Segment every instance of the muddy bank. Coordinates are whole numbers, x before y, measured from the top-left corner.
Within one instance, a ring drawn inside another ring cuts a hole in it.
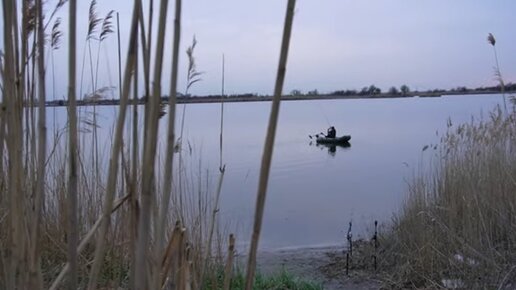
[[[381,283],[372,270],[362,267],[350,270],[348,275],[346,275],[345,262],[346,255],[343,246],[329,246],[325,247],[302,248],[290,249],[284,249],[268,251],[262,251],[258,253],[258,272],[265,274],[276,273],[285,270],[297,277],[314,281],[321,283],[325,289],[329,290],[340,289],[348,290],[355,289],[359,290],[380,289]],[[247,258],[244,254],[238,257],[238,264],[241,269],[245,269]],[[356,261],[359,254],[354,254]]]

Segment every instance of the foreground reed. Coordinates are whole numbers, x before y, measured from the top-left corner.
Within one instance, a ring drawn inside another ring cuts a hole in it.
[[[22,1],[22,22],[18,21],[18,1],[3,0],[4,57],[0,58],[1,93],[0,128],[0,274],[0,289],[62,289],[65,284],[68,289],[126,288],[131,289],[199,289],[208,284],[205,280],[215,280],[218,269],[224,269],[223,288],[230,289],[233,273],[235,238],[231,236],[227,250],[223,250],[226,240],[218,231],[218,201],[221,194],[225,167],[222,163],[223,107],[221,111],[219,179],[215,187],[202,172],[201,163],[194,179],[194,166],[187,167],[186,161],[174,166],[174,154],[178,154],[180,161],[189,157],[181,150],[174,153],[175,143],[176,96],[180,44],[181,0],[176,0],[172,57],[172,68],[165,163],[161,169],[158,138],[162,89],[161,85],[167,23],[167,0],[161,0],[156,34],[152,42],[152,0],[149,9],[149,20],[146,31],[142,1],[134,0],[126,64],[121,88],[120,105],[110,141],[109,160],[104,160],[97,149],[97,124],[95,111],[93,122],[82,122],[76,107],[76,90],[82,91],[82,85],[76,86],[77,0],[69,1],[69,31],[62,34],[68,36],[68,121],[52,132],[53,139],[47,141],[46,123],[45,50],[55,49],[54,44],[46,47],[45,36],[47,25],[67,1],[59,0],[46,24],[44,20],[44,1]],[[289,0],[272,112],[264,154],[252,251],[246,283],[248,290],[254,281],[254,267],[263,211],[267,181],[283,83],[295,0]],[[143,59],[143,75],[146,100],[143,131],[139,133],[138,108],[133,108],[132,133],[124,134],[130,92],[138,99],[138,53]],[[99,48],[104,37],[97,39],[90,36],[99,20],[95,17],[93,0],[91,6],[86,49],[96,40]],[[90,52],[91,96],[97,93],[97,76],[93,76],[92,56]],[[104,21],[103,32],[111,33],[111,18],[114,12],[109,12]],[[188,86],[198,80],[195,73]],[[150,67],[154,70],[151,82]],[[104,171],[107,178],[99,178]],[[90,145],[87,138],[95,141]],[[155,49],[152,60],[150,52]]]
[[[270,118],[263,151],[261,166],[257,195],[253,229],[247,267],[245,290],[250,290],[253,288],[256,265],[256,259],[262,223],[269,176],[272,159],[275,137],[278,120],[281,97],[286,71],[286,66],[290,41],[295,6],[296,0],[289,0],[287,6],[282,42],[276,81],[274,91],[274,95],[271,108]]]
[[[516,258],[516,153],[516,111],[514,107],[507,115],[499,108],[491,112],[488,119],[454,126],[449,121],[449,131],[442,137],[441,144],[426,151],[435,153],[431,167],[430,173],[417,175],[409,185],[409,194],[402,211],[396,216],[392,230],[382,243],[392,255],[384,261],[388,264],[383,266],[393,271],[389,281],[398,287],[449,287],[454,285],[466,289],[500,289],[515,283],[516,277],[514,262]]]

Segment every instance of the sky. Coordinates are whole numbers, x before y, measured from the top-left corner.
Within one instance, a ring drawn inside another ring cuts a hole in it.
[[[486,40],[488,33],[493,33],[497,40],[496,46],[502,74],[506,82],[516,81],[516,28],[513,15],[516,10],[516,1],[510,0],[417,0],[354,0],[297,0],[284,89],[285,94],[295,89],[305,92],[316,89],[321,93],[344,89],[360,89],[373,84],[385,90],[392,86],[408,85],[412,89],[422,90],[440,88],[450,89],[459,86],[477,87],[496,84],[493,68],[495,63],[493,49]],[[273,0],[250,1],[234,0],[184,0],[183,5],[181,40],[179,92],[185,90],[187,63],[186,50],[195,34],[198,42],[195,53],[198,70],[203,72],[202,81],[194,85],[190,92],[195,95],[219,94],[221,90],[221,76],[222,54],[225,54],[225,86],[227,94],[248,93],[271,94],[274,86],[287,1]],[[62,18],[63,37],[60,49],[47,54],[48,89],[58,100],[65,97],[67,80],[68,4],[55,15]],[[118,86],[118,63],[116,34],[112,34],[99,46],[94,40],[91,44],[93,68],[99,53],[98,86]],[[85,94],[92,84],[88,50],[85,44],[88,16],[89,1],[78,0],[78,83],[84,66],[81,95]],[[122,49],[122,72],[125,63],[132,6],[132,0],[98,0],[97,12],[102,18],[111,10],[119,11]],[[164,95],[169,92],[172,46],[174,1],[169,1],[164,66],[162,82]],[[48,0],[46,4],[47,16],[57,1]],[[146,22],[148,17],[148,0],[144,0]],[[155,21],[160,1],[155,1]],[[1,31],[0,47],[3,51],[3,31]],[[50,77],[53,66],[54,78]],[[85,54],[87,61],[82,65]]]

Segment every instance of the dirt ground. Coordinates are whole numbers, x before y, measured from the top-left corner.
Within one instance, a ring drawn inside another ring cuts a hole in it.
[[[369,265],[365,265],[363,259],[359,263],[355,257],[354,262],[358,267],[349,270],[349,275],[346,275],[346,255],[343,247],[338,247],[324,247],[262,251],[258,253],[258,258],[257,262],[259,271],[264,274],[276,273],[284,269],[295,276],[321,283],[326,290],[331,290],[338,289],[349,290],[353,289],[360,290],[381,289],[381,283],[374,273],[373,264]],[[239,256],[238,261],[242,268],[245,268],[245,264],[246,260],[245,256]]]

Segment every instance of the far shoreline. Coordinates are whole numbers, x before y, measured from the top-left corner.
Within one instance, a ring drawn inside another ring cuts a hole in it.
[[[345,100],[364,99],[384,99],[407,98],[421,97],[422,98],[432,98],[445,96],[462,95],[483,95],[502,94],[499,90],[469,90],[465,91],[444,91],[434,92],[430,91],[422,92],[413,92],[403,95],[400,94],[394,95],[387,93],[382,93],[375,95],[343,95],[329,94],[307,95],[301,95],[297,96],[291,95],[283,95],[281,99],[283,101],[325,100],[332,100],[341,99]],[[182,96],[177,98],[177,104],[202,104],[213,103],[260,102],[265,102],[272,101],[273,96],[261,96],[248,94],[240,96],[226,96],[222,98],[219,96],[192,96],[186,97]],[[77,106],[111,106],[120,104],[119,99],[103,99],[94,101],[88,100],[77,100]],[[46,103],[47,107],[55,107],[68,106],[68,100],[53,100]],[[163,96],[160,103],[168,104],[169,100],[168,96]],[[137,99],[137,103],[141,105],[145,104],[145,98]],[[134,100],[130,99],[128,104],[133,106]],[[511,93],[516,91],[508,91],[505,93]]]

